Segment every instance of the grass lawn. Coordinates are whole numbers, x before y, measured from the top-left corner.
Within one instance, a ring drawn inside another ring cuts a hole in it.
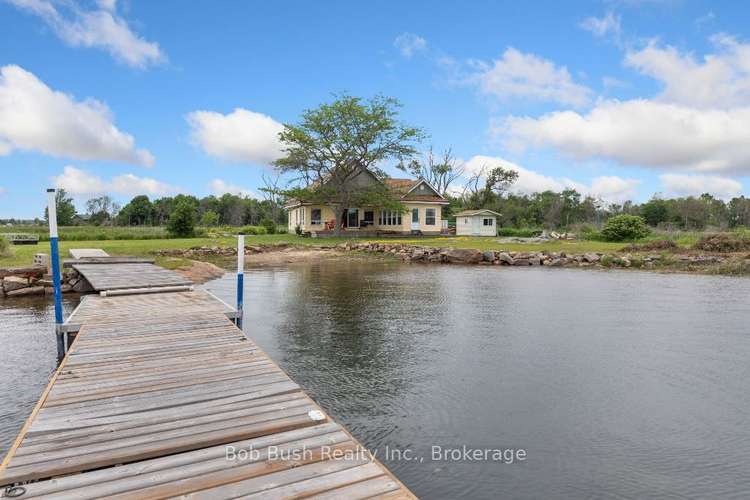
[[[601,252],[615,252],[624,246],[624,243],[615,243],[592,241],[552,241],[539,244],[499,243],[496,238],[464,237],[432,237],[434,238],[362,239],[350,240],[358,242],[373,241],[388,243],[404,243],[417,245],[439,247],[472,248],[483,250],[532,251],[564,251],[568,253]],[[66,259],[69,255],[68,250],[72,248],[100,248],[113,255],[152,256],[157,250],[188,248],[196,246],[236,246],[236,239],[231,237],[214,238],[164,239],[121,240],[60,241],[61,256]],[[306,245],[332,246],[350,239],[344,238],[304,238],[294,235],[283,234],[279,235],[246,235],[246,245],[278,244],[283,243]],[[11,246],[9,255],[0,257],[0,267],[9,267],[31,265],[34,253],[49,253],[49,243],[41,242],[37,245],[25,245]],[[184,264],[184,260],[176,259],[157,259],[159,263],[172,268]]]

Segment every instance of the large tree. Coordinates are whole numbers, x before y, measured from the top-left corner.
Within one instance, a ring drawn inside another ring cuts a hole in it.
[[[405,125],[398,120],[399,101],[381,95],[368,100],[341,94],[332,102],[323,104],[316,108],[304,111],[299,124],[286,124],[279,136],[283,146],[284,156],[274,162],[280,173],[292,173],[298,187],[282,192],[286,197],[324,204],[331,208],[336,218],[336,232],[340,235],[340,224],[344,209],[354,206],[373,205],[403,210],[402,206],[393,200],[384,185],[365,189],[354,185],[351,181],[355,173],[362,169],[367,170],[382,179],[387,176],[380,167],[385,161],[394,160],[401,166],[417,153],[416,144],[425,136],[421,129]]]

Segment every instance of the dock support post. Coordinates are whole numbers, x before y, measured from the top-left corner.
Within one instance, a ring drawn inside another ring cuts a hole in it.
[[[47,189],[48,197],[48,218],[50,237],[51,262],[54,296],[55,319],[56,325],[55,331],[57,340],[57,353],[58,361],[61,361],[65,354],[65,344],[64,333],[62,329],[63,319],[60,268],[56,206],[56,193],[54,188]]]
[[[236,320],[236,324],[238,328],[242,329],[243,311],[244,279],[244,255],[245,257],[244,248],[245,246],[244,241],[245,237],[244,233],[239,233],[238,236],[237,259],[237,308],[238,316]]]

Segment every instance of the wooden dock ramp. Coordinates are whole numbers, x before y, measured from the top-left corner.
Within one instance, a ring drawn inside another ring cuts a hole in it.
[[[228,306],[203,290],[142,295],[86,296],[69,321],[80,324],[79,334],[0,467],[0,485],[16,488],[6,492],[23,498],[166,498],[179,496],[191,498],[368,498],[372,497],[415,498],[409,491],[341,426],[333,421],[281,369],[230,321]],[[107,286],[119,282],[101,274],[92,280],[106,279]]]

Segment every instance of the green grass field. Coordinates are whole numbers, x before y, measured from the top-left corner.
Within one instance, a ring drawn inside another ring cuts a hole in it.
[[[332,238],[316,239],[287,234],[279,235],[260,235],[246,236],[246,245],[271,245],[285,243],[296,245],[332,246],[347,241],[371,241],[399,243],[438,247],[473,248],[485,250],[532,251],[564,251],[570,253],[582,253],[590,251],[601,252],[614,252],[623,247],[624,243],[616,243],[592,241],[554,241],[538,244],[518,244],[499,243],[496,238],[460,237],[365,239]],[[160,249],[185,249],[196,246],[236,246],[236,238],[227,237],[217,238],[99,240],[83,241],[67,241],[61,238],[60,251],[63,258],[69,255],[68,250],[72,248],[100,248],[112,255],[152,256]],[[8,267],[30,265],[35,253],[49,253],[49,246],[47,242],[41,242],[37,245],[24,245],[10,246],[8,255],[0,256],[0,267]],[[169,267],[177,266],[176,262],[170,262]],[[161,258],[159,263],[166,264]]]

